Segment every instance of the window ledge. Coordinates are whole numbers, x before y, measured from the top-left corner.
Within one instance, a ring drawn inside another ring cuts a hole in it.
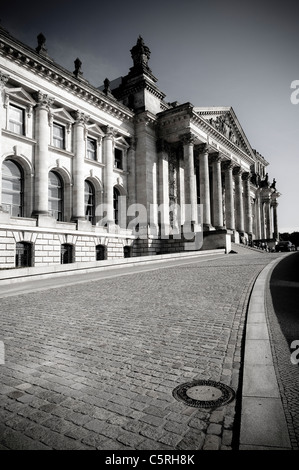
[[[101,167],[105,167],[105,165],[103,163],[96,160],[92,160],[92,159],[85,158],[84,161],[85,159],[85,163],[95,164],[96,165]]]
[[[32,138],[28,137],[24,135],[15,133],[5,129],[2,129],[2,135],[5,136],[10,137],[14,139],[16,139],[20,141],[29,143],[36,144],[36,140]]]
[[[70,151],[49,145],[48,147],[49,149],[50,150],[54,152],[58,152],[57,153],[69,156],[74,157],[74,153],[70,152]]]

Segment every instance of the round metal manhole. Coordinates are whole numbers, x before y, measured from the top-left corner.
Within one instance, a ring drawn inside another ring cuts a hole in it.
[[[192,382],[185,383],[176,387],[173,391],[173,395],[177,400],[182,401],[188,405],[193,407],[204,408],[214,408],[230,403],[235,397],[235,393],[233,389],[222,383],[209,380],[200,380]]]

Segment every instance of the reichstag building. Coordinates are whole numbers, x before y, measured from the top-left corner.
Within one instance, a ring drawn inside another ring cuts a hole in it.
[[[269,181],[266,160],[250,144],[232,107],[198,107],[189,103],[167,102],[149,66],[150,51],[140,36],[131,50],[132,64],[127,75],[111,81],[107,79],[97,88],[85,80],[80,59],[74,59],[74,71],[68,71],[52,60],[44,34],[38,34],[36,48],[29,48],[0,27],[0,124],[1,130],[0,153],[1,182],[0,219],[0,268],[40,266],[178,252],[182,251],[224,248],[228,254],[232,242],[252,245],[256,241],[278,239],[276,181]]]

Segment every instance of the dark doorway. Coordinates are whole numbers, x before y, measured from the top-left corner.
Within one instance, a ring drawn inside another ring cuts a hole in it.
[[[65,264],[72,263],[73,261],[73,245],[68,244],[65,244],[61,245],[61,264]]]
[[[32,247],[31,243],[25,242],[18,242],[16,245],[16,255],[15,257],[16,267],[31,267],[32,265]]]

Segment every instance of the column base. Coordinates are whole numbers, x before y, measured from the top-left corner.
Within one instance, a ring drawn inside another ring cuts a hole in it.
[[[214,228],[211,224],[207,224],[203,223],[203,231],[213,231],[215,230],[215,226]]]

